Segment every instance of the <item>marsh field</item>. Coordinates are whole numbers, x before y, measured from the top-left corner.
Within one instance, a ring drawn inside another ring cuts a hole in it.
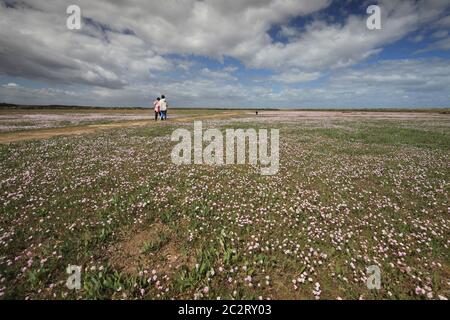
[[[450,116],[449,112],[261,111],[213,110],[169,110],[169,121],[154,123],[152,110],[96,111],[82,109],[69,111],[41,110],[0,110],[0,299],[445,299],[450,297],[450,187]],[[175,142],[171,142],[171,133],[178,128],[193,129],[193,120],[202,120],[204,128],[280,129],[280,161],[278,175],[262,176],[257,165],[173,165],[170,155]],[[81,288],[73,291],[66,286],[68,265],[81,266]],[[376,265],[381,269],[381,289],[367,289],[367,267]]]

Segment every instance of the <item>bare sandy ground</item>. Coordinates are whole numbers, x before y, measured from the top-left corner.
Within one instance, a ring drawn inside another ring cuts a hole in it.
[[[264,120],[265,119],[269,121],[287,121],[310,120],[325,120],[329,119],[338,120],[348,120],[355,119],[362,120],[362,119],[373,120],[444,120],[442,119],[450,120],[450,114],[443,114],[436,112],[378,112],[350,111],[259,111],[258,116],[252,117],[252,119],[256,118]]]

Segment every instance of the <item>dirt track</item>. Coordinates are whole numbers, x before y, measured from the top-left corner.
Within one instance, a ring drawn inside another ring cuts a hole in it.
[[[163,122],[155,122],[152,120],[142,120],[138,121],[124,121],[106,124],[93,124],[59,128],[41,129],[4,133],[0,134],[0,144],[5,144],[22,141],[45,139],[58,136],[64,136],[88,134],[94,133],[99,131],[117,128],[136,127],[150,125],[159,125]],[[244,114],[243,112],[227,112],[214,115],[194,116],[186,116],[175,118],[168,121],[173,122],[183,122],[197,120],[208,120],[225,119],[237,116],[240,116]]]

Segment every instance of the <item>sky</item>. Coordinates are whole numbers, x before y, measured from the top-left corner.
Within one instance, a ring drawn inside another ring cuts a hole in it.
[[[383,0],[379,1],[327,0],[115,0],[0,0],[0,102],[39,105],[53,104],[122,107],[147,107],[158,95],[165,94],[172,107],[279,108],[415,108],[450,107],[450,0]],[[82,24],[80,30],[68,30],[66,23],[69,16],[66,11],[69,5],[78,5],[81,10]],[[369,16],[367,9],[372,4],[381,8],[381,30],[369,30],[366,23]]]

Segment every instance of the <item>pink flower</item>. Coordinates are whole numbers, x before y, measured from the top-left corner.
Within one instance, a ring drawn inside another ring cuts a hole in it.
[[[415,293],[418,295],[422,295],[425,294],[425,290],[424,289],[417,286],[415,289]]]

